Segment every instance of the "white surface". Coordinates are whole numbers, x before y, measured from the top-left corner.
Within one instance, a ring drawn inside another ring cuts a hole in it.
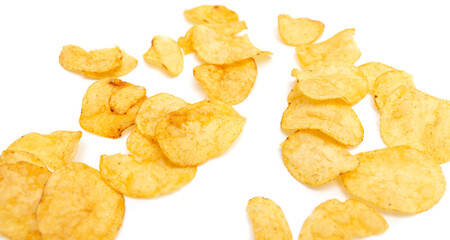
[[[319,42],[346,28],[356,28],[355,38],[363,54],[356,65],[372,61],[380,61],[411,73],[414,77],[417,88],[437,97],[449,99],[450,78],[448,74],[450,50],[448,28],[450,17],[445,1],[290,1],[217,1],[236,11],[249,28],[246,32],[257,47],[275,53],[270,59],[258,59],[258,78],[250,96],[235,108],[248,120],[240,137],[225,154],[199,167],[197,175],[193,181],[181,190],[169,195],[155,199],[145,200],[126,198],[126,215],[117,239],[156,239],[161,240],[184,239],[252,239],[252,229],[245,210],[248,200],[255,196],[270,197],[283,209],[291,228],[293,236],[297,239],[304,220],[318,204],[332,198],[344,200],[350,197],[338,180],[317,188],[310,188],[296,181],[283,166],[279,145],[287,136],[279,127],[282,114],[287,105],[286,97],[295,80],[290,75],[291,68],[299,67],[294,48],[283,44],[277,33],[277,15],[287,13],[294,17],[307,17],[325,22],[326,29]],[[142,56],[148,50],[155,35],[162,34],[176,39],[187,31],[191,25],[184,18],[182,11],[212,1],[71,1],[0,1],[0,67],[1,71],[0,102],[0,149],[4,149],[17,138],[29,132],[49,133],[56,130],[81,130],[78,122],[82,97],[92,81],[64,70],[57,62],[62,45],[75,44],[89,50],[117,45],[139,60],[138,68],[121,79],[145,87],[149,96],[166,91],[190,102],[197,102],[206,97],[200,85],[192,76],[192,69],[200,63],[193,54],[186,56],[184,70],[180,76],[173,78],[144,62]],[[390,226],[386,233],[369,239],[450,239],[450,199],[448,191],[439,203],[429,211],[411,216],[382,211]],[[99,155],[104,154],[127,153],[125,143],[128,133],[116,141],[84,132],[76,159],[98,169]],[[379,115],[369,95],[354,107],[364,127],[365,135],[363,143],[350,151],[356,153],[385,147],[379,135]],[[450,178],[449,163],[442,165],[445,175]]]

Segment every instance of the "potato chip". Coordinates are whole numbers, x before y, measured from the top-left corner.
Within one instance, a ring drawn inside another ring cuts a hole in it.
[[[197,166],[219,155],[230,147],[230,146],[239,135],[243,128],[246,119],[240,115],[230,106],[221,102],[204,100],[169,113],[159,120],[156,129],[156,138],[161,148],[164,153],[172,163],[178,166]]]
[[[290,103],[294,101],[294,100],[300,97],[304,96],[300,90],[297,86],[298,85],[294,85],[294,86],[289,93],[288,96],[287,100],[289,104]]]
[[[41,161],[45,163],[50,170],[54,170],[71,161],[75,157],[80,139],[83,134],[79,131],[56,131],[50,134],[30,133],[25,135],[18,139],[9,146],[6,150],[13,151],[24,151],[32,154]]]
[[[44,186],[51,174],[47,169],[27,162],[18,162],[16,163],[6,163],[0,165],[0,234],[10,239],[21,240],[37,240],[41,239],[36,218],[36,210],[42,195]]]
[[[340,173],[346,172],[355,169],[358,164],[358,160],[353,156],[341,145],[321,132],[315,131],[297,131],[289,136],[282,144],[282,154],[285,166],[294,178],[303,183],[313,186],[317,186],[322,185],[338,177]]]
[[[418,213],[428,210],[440,200],[444,193],[446,182],[441,168],[430,156],[415,149],[403,146],[397,146],[374,151],[361,153],[356,155],[359,161],[359,165],[355,170],[342,174],[342,179],[345,186],[351,194],[372,204],[383,209],[400,211],[406,213]]]
[[[139,159],[133,155],[117,154],[115,155],[102,155],[100,162],[100,172],[103,178],[108,184],[119,192],[127,196],[141,198],[149,198],[167,194],[177,190],[189,183],[196,176],[197,167],[178,167],[173,165],[165,158],[146,158]]]
[[[20,151],[4,150],[0,156],[0,164],[21,162],[21,161],[30,163],[36,165],[40,167],[47,168],[44,162],[43,162],[33,154],[25,151]]]
[[[432,155],[439,163],[444,163],[450,161],[450,124],[447,123],[450,118],[450,101],[433,97],[415,89],[404,86],[400,86],[389,95],[381,112],[380,125],[381,136],[384,142],[389,146],[406,145]]]
[[[123,195],[115,191],[104,182],[98,171],[82,163],[75,162],[70,163],[55,171],[51,176],[46,184],[42,198],[37,210],[38,227],[42,235],[42,239],[64,239],[68,240],[89,239],[97,239],[102,240],[113,239],[121,226],[125,210],[124,200]]]
[[[138,62],[137,59],[129,55],[123,50],[121,50],[122,56],[121,62],[120,66],[109,71],[100,73],[92,72],[81,72],[81,74],[88,78],[94,79],[98,79],[115,78],[121,77],[127,74],[136,68]]]
[[[322,203],[316,207],[311,215],[306,220],[303,225],[298,240],[329,240],[336,239],[349,240],[355,238],[364,237],[384,233],[388,227],[388,224],[381,214],[376,210],[356,200],[351,199],[341,202],[335,198]]]
[[[79,46],[71,45],[65,45],[60,54],[59,59],[60,65],[64,68],[69,71],[78,72],[85,72],[102,73],[107,72],[119,67],[121,64],[122,54],[121,50],[117,47],[111,48],[100,49],[87,52]]]
[[[394,70],[396,69],[392,67],[379,62],[369,62],[358,67],[365,77],[367,79],[369,87],[369,93],[373,94],[373,86],[377,77],[384,73],[388,71]]]
[[[184,15],[187,20],[195,24],[212,23],[224,23],[240,21],[238,15],[233,11],[229,9],[222,5],[201,5],[203,6],[196,7],[192,9],[186,10],[184,11]]]
[[[156,65],[161,67],[167,71],[170,75],[174,76],[178,76],[182,72],[184,63],[183,54],[179,45],[172,39],[166,36],[158,35],[153,38],[151,48],[143,55],[144,59],[147,63]]]
[[[315,62],[322,61],[343,61],[352,64],[356,62],[360,57],[361,53],[355,42],[353,38],[356,29],[347,29],[338,33],[332,37],[325,41],[320,43],[314,44],[310,44],[300,45],[296,47],[296,53],[303,68]]]
[[[241,61],[225,65],[221,65],[205,64],[195,67],[193,71],[194,73],[194,78],[201,83],[209,98],[213,100],[218,100],[231,105],[235,105],[240,103],[246,99],[254,85],[257,75],[257,66],[253,58],[249,58]]]
[[[94,82],[87,90],[83,99],[81,115],[79,121],[81,127],[87,131],[106,137],[113,138],[119,138],[125,129],[133,125],[138,111],[142,103],[146,98],[145,94],[146,94],[145,88],[121,81],[120,79],[105,79]]]
[[[275,202],[270,199],[261,197],[255,197],[250,199],[248,203],[247,208],[248,215],[251,221],[253,226],[254,238],[256,240],[292,240],[292,235],[289,226],[282,210]]]
[[[313,129],[319,130],[325,133],[332,138],[345,145],[355,146],[362,142],[364,135],[364,131],[360,121],[356,114],[350,106],[339,100],[324,100],[322,101],[310,99],[304,96],[300,96],[289,104],[288,108],[284,111],[281,123],[281,128],[285,130],[290,130]]]
[[[398,70],[394,70],[383,73],[376,80],[373,86],[373,93],[375,102],[378,109],[382,109],[386,100],[390,95],[390,93],[401,85],[409,87],[415,88],[413,80],[413,76],[406,72]]]
[[[301,71],[297,69],[292,69],[292,76],[297,78],[298,80],[297,86],[303,94],[310,98],[319,100],[334,99],[341,99],[348,104],[353,105],[359,102],[368,93],[368,83],[364,76],[357,67],[345,62],[318,62],[308,66]]]
[[[297,18],[295,19],[290,16],[286,14],[282,14],[278,16],[278,28],[279,34],[284,43],[288,45],[295,46],[312,43],[318,39],[322,35],[325,26],[322,22],[309,19],[310,18]]]
[[[137,155],[145,159],[149,158],[152,159],[164,159],[165,155],[164,154],[160,148],[158,143],[157,142],[154,138],[148,138],[143,135],[136,127],[130,134],[127,139],[126,145],[128,150],[132,153]]]

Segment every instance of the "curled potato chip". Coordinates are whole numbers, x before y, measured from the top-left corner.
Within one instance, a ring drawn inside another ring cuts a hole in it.
[[[75,157],[78,147],[78,142],[80,141],[82,134],[80,131],[56,131],[50,134],[30,133],[25,135],[18,139],[9,146],[6,150],[13,151],[24,151],[32,154],[46,165],[49,169],[54,170],[71,161]]]
[[[151,47],[144,55],[144,60],[150,64],[154,64],[163,68],[172,76],[178,76],[182,72],[184,63],[183,54],[179,45],[172,39],[166,36],[158,35],[153,38]]]
[[[42,239],[90,239],[113,240],[121,225],[124,214],[125,208],[123,195],[115,191],[104,182],[98,171],[82,163],[74,162],[66,165],[56,170],[51,176],[46,184],[42,198],[37,210],[38,227],[42,235]]]
[[[338,33],[332,37],[325,41],[315,44],[310,44],[300,45],[296,47],[296,53],[302,66],[305,67],[315,62],[322,61],[343,61],[352,64],[356,62],[360,57],[361,53],[355,42],[353,38],[356,29],[347,29]]]
[[[113,188],[127,196],[142,198],[149,198],[167,194],[179,189],[192,181],[195,176],[197,169],[196,167],[177,167],[170,163],[166,158],[152,159],[138,159],[132,155],[117,154],[115,155],[102,155],[100,162],[100,172],[104,180]]]
[[[127,139],[126,145],[128,150],[134,154],[135,154],[145,159],[149,158],[152,159],[164,159],[165,155],[164,154],[160,148],[158,143],[157,142],[154,138],[149,138],[145,136],[141,133],[139,131],[136,127],[130,134]]]
[[[450,124],[447,123],[450,118],[450,101],[434,97],[426,94],[416,89],[404,86],[400,86],[396,90],[392,91],[390,95],[386,100],[382,109],[380,119],[380,128],[381,136],[386,145],[391,146],[405,145],[427,153],[431,155],[440,163],[444,163],[450,161]]]
[[[209,98],[213,100],[218,100],[228,104],[235,105],[240,103],[246,99],[254,85],[257,75],[257,67],[253,58],[249,58],[241,61],[225,65],[220,65],[204,64],[194,68],[194,78],[201,83]]]
[[[320,37],[324,30],[324,25],[322,22],[313,20],[306,18],[297,18],[295,19],[290,16],[286,14],[282,14],[278,16],[278,28],[279,34],[285,44],[293,46],[312,43]]]
[[[120,79],[105,79],[94,82],[87,90],[83,99],[82,105],[82,109],[79,121],[81,127],[87,131],[106,137],[112,138],[116,138],[120,137],[123,131],[127,128],[133,125],[138,111],[142,103],[146,98],[145,94],[146,94],[145,88],[121,81]]]
[[[430,156],[415,149],[403,146],[397,146],[374,151],[361,153],[356,155],[359,161],[358,167],[354,170],[341,175],[344,184],[351,194],[383,209],[392,210],[408,213],[417,213],[425,211],[429,209],[439,201],[444,193],[446,182],[441,168]]]
[[[44,162],[43,162],[33,154],[25,151],[19,151],[21,150],[16,151],[12,150],[4,150],[0,156],[0,164],[21,162],[20,161],[26,162],[42,167],[46,168],[46,166]]]
[[[101,73],[110,71],[120,66],[122,57],[122,52],[117,46],[113,48],[108,48],[95,50],[87,52],[79,46],[71,45],[65,45],[60,54],[59,59],[60,65],[67,70],[77,72],[86,72]]]
[[[230,147],[230,146],[239,135],[245,124],[245,118],[240,115],[230,106],[221,102],[204,100],[169,113],[159,120],[156,129],[156,138],[163,152],[173,164],[180,166],[197,166],[219,155]]]
[[[339,100],[327,100],[321,101],[310,99],[304,96],[299,96],[289,104],[288,108],[284,111],[281,123],[281,128],[285,130],[290,130],[313,129],[319,130],[341,143],[345,145],[355,146],[362,142],[364,135],[364,131],[360,121],[356,114],[350,106]]]
[[[0,233],[8,238],[18,240],[37,240],[41,239],[36,218],[36,210],[42,195],[44,186],[51,174],[47,169],[27,162],[18,162],[14,163],[0,164]]]
[[[303,183],[314,186],[322,185],[338,177],[342,173],[355,169],[358,164],[358,160],[353,156],[341,145],[321,132],[315,131],[297,131],[289,136],[282,144],[282,154],[285,166],[294,178]]]
[[[373,88],[376,78],[387,71],[395,70],[396,69],[392,67],[379,62],[369,62],[358,67],[365,77],[367,79],[369,87],[369,93],[373,94]]]
[[[129,55],[123,50],[121,50],[122,55],[121,62],[120,66],[109,71],[105,72],[98,73],[96,72],[89,72],[85,71],[81,72],[81,74],[88,78],[95,79],[116,78],[123,76],[127,74],[136,68],[138,62],[137,59]]]
[[[288,224],[283,212],[279,206],[275,202],[270,199],[261,197],[255,197],[250,199],[248,203],[247,208],[248,215],[251,221],[253,226],[254,238],[256,240],[268,240],[272,239],[283,240],[292,240],[292,235]]]
[[[239,21],[239,16],[233,11],[229,9],[222,5],[204,5],[197,7],[184,11],[184,15],[187,20],[195,24],[212,23],[223,23],[234,22]]]
[[[389,96],[391,92],[397,88],[402,85],[405,86],[415,88],[413,80],[413,76],[406,72],[398,70],[391,70],[393,71],[388,71],[380,75],[376,80],[373,86],[373,93],[375,102],[378,109],[382,109],[386,100]]]
[[[381,214],[376,210],[356,200],[351,199],[341,202],[335,198],[322,203],[316,207],[310,216],[306,220],[303,225],[298,240],[325,240],[336,239],[348,240],[359,237],[364,237],[384,233],[388,227],[388,224]]]

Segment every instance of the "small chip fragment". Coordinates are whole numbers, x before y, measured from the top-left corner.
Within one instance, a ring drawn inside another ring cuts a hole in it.
[[[296,46],[304,44],[308,44],[312,43],[318,39],[322,34],[325,27],[323,23],[319,21],[308,19],[310,18],[293,18],[286,14],[282,14],[278,16],[278,28],[279,34],[284,43],[291,46]]]
[[[121,50],[122,56],[121,62],[120,66],[106,72],[96,73],[98,72],[88,72],[84,71],[80,73],[88,78],[94,79],[98,79],[115,78],[121,77],[127,74],[136,68],[138,62],[137,59],[129,55],[123,50]]]
[[[143,55],[144,59],[147,63],[156,65],[161,67],[166,70],[170,75],[174,76],[178,76],[182,72],[184,63],[182,50],[178,44],[172,39],[166,36],[158,35],[153,38],[151,48]]]
[[[358,67],[359,69],[363,74],[367,80],[369,85],[369,93],[373,94],[373,86],[377,77],[384,73],[388,71],[395,70],[395,68],[379,62],[369,62]]]
[[[384,103],[389,96],[390,96],[391,92],[397,88],[402,85],[407,87],[416,88],[413,80],[413,76],[406,72],[398,70],[391,70],[393,71],[388,71],[380,75],[376,80],[373,86],[373,92],[375,103],[379,110],[383,109]]]
[[[85,72],[102,73],[110,71],[120,66],[121,64],[122,54],[121,50],[117,46],[113,48],[108,48],[95,50],[87,52],[79,46],[71,45],[65,45],[60,54],[59,59],[60,65],[64,68],[69,71],[78,72]]]
[[[226,23],[239,21],[239,16],[233,11],[229,9],[222,5],[201,5],[203,6],[196,7],[192,9],[186,10],[184,11],[184,15],[187,20],[195,24],[212,23]]]
[[[152,137],[150,138],[145,136],[135,127],[130,134],[127,139],[126,145],[128,150],[132,153],[145,159],[149,158],[152,159],[165,159],[165,156],[156,140]]]
[[[0,164],[11,163],[16,163],[21,161],[30,163],[36,165],[40,167],[47,168],[44,162],[43,162],[33,154],[29,152],[17,150],[18,151],[12,150],[4,150],[0,156]]]

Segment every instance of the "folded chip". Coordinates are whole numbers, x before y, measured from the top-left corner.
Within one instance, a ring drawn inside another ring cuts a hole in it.
[[[87,72],[85,71],[81,73],[83,75],[88,78],[94,79],[98,79],[115,78],[121,77],[127,74],[136,68],[138,62],[137,59],[129,55],[123,50],[121,50],[122,55],[121,64],[120,66],[113,69],[109,71],[100,73],[94,72]]]
[[[145,159],[149,158],[152,159],[160,159],[165,158],[165,156],[156,140],[152,137],[147,137],[142,134],[136,127],[130,134],[127,139],[126,145],[128,150],[132,153]]]
[[[204,5],[197,7],[184,11],[184,15],[187,20],[195,24],[212,23],[223,23],[234,22],[239,21],[239,16],[233,11],[229,9],[222,5]]]
[[[293,18],[286,14],[282,14],[278,16],[278,28],[279,34],[284,43],[288,45],[295,46],[312,43],[320,37],[324,30],[324,25],[321,21],[312,20],[308,18]]]
[[[0,156],[0,164],[21,162],[21,161],[30,163],[38,166],[41,167],[47,168],[45,163],[43,162],[37,157],[33,154],[29,152],[17,150],[18,151],[10,150],[4,150]]]
[[[395,68],[379,62],[369,62],[358,67],[365,77],[367,79],[369,87],[369,93],[373,94],[373,86],[377,77],[384,73],[388,71],[395,70]]]
[[[143,55],[144,59],[147,63],[156,65],[161,67],[166,70],[170,75],[174,76],[178,76],[182,72],[184,63],[183,54],[179,45],[172,39],[166,36],[158,35],[153,38],[151,48]]]
[[[376,105],[380,111],[383,109],[384,104],[386,100],[395,89],[402,85],[407,87],[416,88],[413,80],[413,76],[406,72],[398,70],[392,70],[384,73],[379,76],[376,80],[373,86],[373,92],[374,98]]]

